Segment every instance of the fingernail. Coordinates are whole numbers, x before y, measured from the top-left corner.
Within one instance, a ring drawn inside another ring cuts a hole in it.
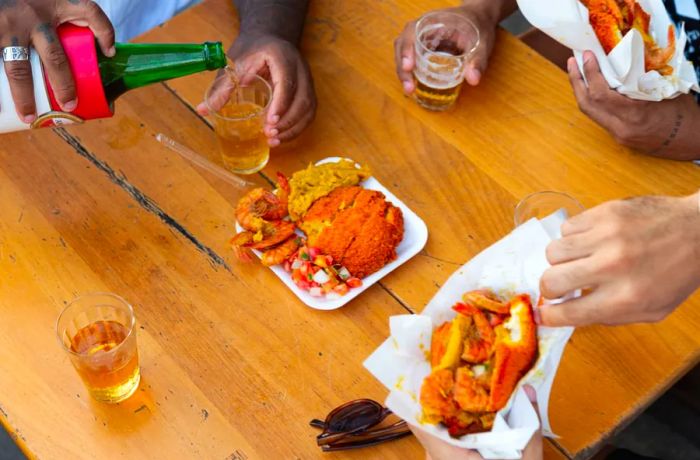
[[[474,85],[478,85],[480,81],[481,77],[481,73],[478,69],[472,68],[471,68],[467,70],[467,80],[469,84]]]
[[[403,57],[402,60],[402,66],[403,70],[410,70],[410,59],[407,57]]]
[[[584,63],[589,63],[593,59],[594,55],[592,52],[588,51],[584,52]]]
[[[77,108],[77,100],[73,100],[63,104],[62,107],[63,111],[67,112],[71,112]]]
[[[270,139],[269,141],[269,145],[272,147],[276,147],[280,145],[281,143],[279,139]]]
[[[272,125],[277,124],[280,120],[280,116],[278,115],[272,115],[269,120]]]
[[[406,93],[410,93],[412,91],[413,87],[413,86],[412,82],[406,81],[404,81],[403,84],[403,88]]]
[[[569,58],[567,61],[567,67],[569,72],[572,72],[574,69],[575,64],[576,66],[575,59],[573,58]]]
[[[539,307],[537,307],[533,309],[533,316],[534,320],[537,325],[542,325],[541,310]]]
[[[115,46],[111,46],[113,47],[110,47],[107,53],[107,57],[112,57],[116,55],[116,50]]]
[[[273,129],[270,131],[270,135],[273,137],[274,137],[278,136],[279,132],[279,130],[277,129]]]
[[[530,385],[524,385],[523,388],[528,398],[531,402],[537,402],[537,394],[534,388]]]
[[[31,124],[35,121],[37,117],[35,114],[30,114],[32,115],[27,115],[22,117],[23,122],[27,124]]]

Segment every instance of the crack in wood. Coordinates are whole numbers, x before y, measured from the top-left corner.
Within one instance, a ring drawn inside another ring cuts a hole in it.
[[[215,268],[219,266],[231,272],[230,268],[223,258],[217,254],[214,250],[208,247],[201,242],[189,231],[181,224],[166,212],[153,200],[126,179],[125,176],[119,174],[104,161],[98,158],[84,147],[78,139],[69,133],[63,128],[55,128],[53,131],[62,139],[66,142],[81,156],[88,160],[96,167],[105,173],[111,181],[120,187],[127,193],[145,210],[153,214],[169,227],[189,241],[202,253],[207,257],[211,265]]]
[[[393,292],[382,282],[378,282],[377,285],[387,292],[386,293],[390,296],[396,301],[405,309],[411,314],[416,314],[416,310],[415,310],[409,305],[402,300]]]
[[[173,95],[177,99],[194,115],[198,118],[208,127],[212,130],[214,130],[214,126],[211,124],[207,118],[203,116],[183,98],[171,87],[167,83],[163,82],[165,83],[161,83],[165,89]]]
[[[419,255],[445,264],[458,266],[462,266],[464,264],[461,262],[451,261],[439,258],[431,255],[424,248],[419,254]]]

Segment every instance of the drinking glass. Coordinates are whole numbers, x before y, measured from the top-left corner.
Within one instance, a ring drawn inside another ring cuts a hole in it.
[[[137,390],[140,380],[140,374],[135,327],[135,318],[132,307],[122,298],[116,295],[107,293],[95,293],[79,297],[68,304],[59,317],[57,323],[57,334],[62,347],[70,357],[73,365],[82,379],[92,397],[100,402],[115,403],[125,400]]]
[[[223,164],[231,172],[239,174],[253,174],[264,168],[269,160],[270,150],[264,130],[265,121],[272,96],[271,86],[265,79],[257,75],[247,75],[237,76],[231,71],[227,71],[218,77],[215,83],[206,93],[205,101],[213,120]]]
[[[567,217],[571,217],[582,212],[584,208],[580,202],[566,193],[554,191],[541,191],[529,195],[522,199],[516,207],[514,215],[514,224],[517,227],[526,222],[532,218],[542,219],[562,209],[566,213]]]
[[[479,46],[480,39],[479,30],[470,20],[457,13],[440,11],[426,14],[417,22],[415,46],[416,63],[414,71],[415,86],[415,98],[419,105],[429,110],[436,111],[444,111],[453,106],[459,95],[462,86],[465,63]]]

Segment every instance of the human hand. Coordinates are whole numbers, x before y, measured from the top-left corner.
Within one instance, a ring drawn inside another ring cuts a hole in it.
[[[415,429],[411,427],[413,433],[426,450],[426,456],[427,460],[483,460],[483,458],[477,451],[460,448],[449,444],[420,430]],[[522,460],[542,460],[543,456],[543,437],[541,431],[537,431],[533,436],[523,452]],[[535,390],[529,385],[524,385],[524,389],[536,412],[539,418],[539,408],[537,403]]]
[[[298,136],[314,120],[317,104],[313,81],[307,64],[296,47],[290,42],[271,35],[243,35],[238,38],[228,53],[235,65],[237,75],[257,74],[270,80],[273,88],[272,100],[268,112],[264,130],[270,146],[275,147]],[[209,110],[203,102],[196,109],[203,116],[209,115]],[[225,84],[212,91],[225,91]]]
[[[652,102],[631,99],[610,88],[601,71],[594,54],[587,50],[584,54],[584,70],[587,86],[574,58],[568,60],[568,73],[580,109],[587,115],[612,134],[619,143],[638,150],[646,154],[680,160],[700,159],[700,145],[695,137],[700,126],[700,109],[691,95],[685,95],[674,99]]]
[[[480,42],[472,57],[465,63],[464,78],[468,84],[475,86],[479,84],[483,75],[486,70],[488,62],[495,40],[498,17],[487,8],[483,6],[477,7],[466,4],[460,7],[450,8],[435,11],[455,12],[462,15],[474,23],[480,34]],[[413,77],[413,71],[415,67],[415,44],[417,19],[408,23],[394,43],[396,71],[399,79],[402,83],[405,94],[411,94],[415,89],[415,83]]]
[[[688,197],[643,197],[606,203],[571,218],[562,225],[562,238],[554,241],[547,248],[547,257],[552,266],[541,277],[541,292],[546,299],[555,299],[580,289],[591,289],[587,295],[555,305],[543,305],[539,312],[542,324],[549,326],[580,326],[596,323],[614,325],[638,322],[653,322],[662,320],[700,286],[700,211],[699,198],[696,194]]]
[[[110,56],[115,55],[114,40],[114,30],[108,18],[98,5],[90,0],[0,0],[0,47],[33,47],[39,55],[56,98],[64,111],[69,112],[74,111],[78,104],[75,86],[67,58],[55,30],[60,24],[69,22],[77,25],[90,27],[95,35],[103,54]],[[36,109],[32,71],[29,60],[19,60],[4,63],[17,113],[23,122],[30,124],[36,120]]]

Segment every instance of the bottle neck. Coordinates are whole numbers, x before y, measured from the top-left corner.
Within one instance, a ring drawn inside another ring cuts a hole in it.
[[[98,63],[101,77],[107,99],[110,104],[127,91],[144,86],[205,71],[223,68],[227,65],[227,60],[221,43],[187,44],[137,44],[117,43],[115,57],[109,58],[101,54],[98,46]]]

